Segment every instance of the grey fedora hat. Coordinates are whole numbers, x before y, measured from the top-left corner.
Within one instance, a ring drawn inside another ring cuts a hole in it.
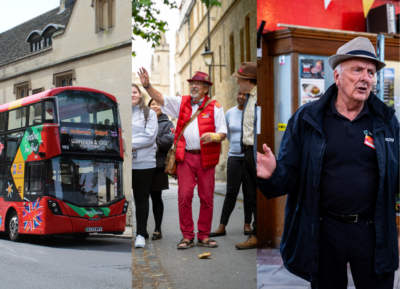
[[[330,57],[328,62],[333,70],[337,67],[337,65],[344,61],[354,58],[365,58],[373,60],[376,62],[376,71],[378,71],[387,65],[383,62],[382,62],[377,59],[374,47],[368,38],[358,37],[341,46],[337,51],[337,54]]]

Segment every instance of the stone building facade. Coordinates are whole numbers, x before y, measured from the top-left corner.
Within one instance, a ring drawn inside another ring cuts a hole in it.
[[[186,80],[192,76],[199,70],[208,73],[213,83],[211,94],[224,108],[224,112],[237,105],[236,97],[239,87],[236,83],[237,79],[230,76],[239,68],[241,62],[247,61],[256,62],[256,45],[257,29],[256,25],[257,15],[257,0],[220,0],[222,7],[213,7],[208,11],[205,5],[199,0],[183,0],[180,9],[180,27],[176,33],[175,76],[175,90],[178,95],[189,95],[189,86]],[[229,141],[223,141],[220,161],[216,169],[216,180],[226,180],[226,163],[229,147]],[[205,49],[205,44],[213,54],[213,66],[207,66],[201,55]]]
[[[131,51],[131,0],[94,0],[90,1],[76,0],[60,0],[60,6],[0,34],[0,104],[9,102],[42,91],[61,86],[80,86],[93,88],[107,92],[115,96],[119,104],[122,122],[124,149],[124,193],[128,200],[132,200],[131,179],[131,107],[130,103]],[[131,224],[131,215],[129,215],[126,223]]]

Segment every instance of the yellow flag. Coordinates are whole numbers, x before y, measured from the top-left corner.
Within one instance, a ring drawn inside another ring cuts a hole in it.
[[[372,6],[375,0],[363,0],[363,4],[364,16],[366,18],[368,13]]]

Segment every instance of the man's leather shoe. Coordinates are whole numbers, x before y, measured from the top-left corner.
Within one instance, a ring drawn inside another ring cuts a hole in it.
[[[225,236],[226,235],[226,231],[225,231],[221,233],[219,233],[211,232],[209,235],[210,239],[212,237]]]
[[[239,249],[243,250],[244,249],[253,249],[257,248],[257,237],[253,235],[249,235],[248,239],[244,242],[236,244],[236,248]]]

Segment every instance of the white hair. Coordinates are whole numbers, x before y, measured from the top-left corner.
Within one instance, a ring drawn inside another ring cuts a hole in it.
[[[340,74],[342,71],[342,67],[340,63],[335,67],[334,71],[336,71]]]

